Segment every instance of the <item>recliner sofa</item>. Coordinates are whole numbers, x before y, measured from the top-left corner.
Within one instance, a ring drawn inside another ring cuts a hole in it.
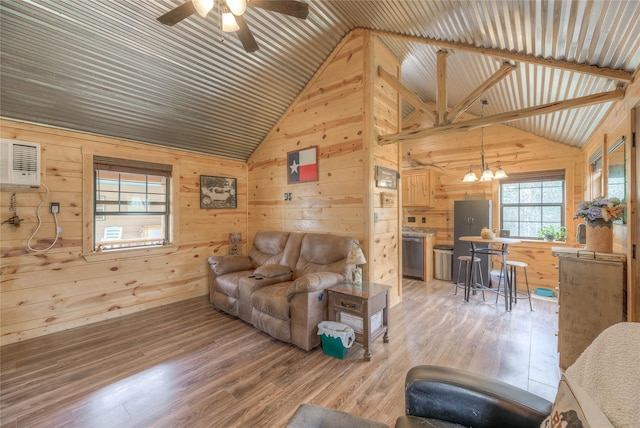
[[[359,241],[353,238],[328,234],[269,231],[257,231],[248,256],[232,255],[209,257],[210,272],[209,276],[210,302],[217,308],[240,318],[283,342],[291,343],[305,350],[311,350],[320,344],[320,338],[317,334],[317,323],[327,319],[327,302],[325,289],[344,281],[350,277],[356,265],[345,263],[350,250],[359,246]]]

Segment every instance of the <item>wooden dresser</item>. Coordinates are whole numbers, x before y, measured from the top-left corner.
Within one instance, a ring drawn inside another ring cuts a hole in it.
[[[625,320],[626,256],[622,254],[596,253],[573,248],[552,247],[552,254],[559,258],[559,298],[558,339],[559,365],[564,370],[574,362],[597,335],[610,326]]]

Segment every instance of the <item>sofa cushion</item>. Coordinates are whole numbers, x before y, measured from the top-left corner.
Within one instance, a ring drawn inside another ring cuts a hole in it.
[[[249,255],[253,263],[253,267],[256,268],[259,266],[267,264],[278,264],[282,258],[282,254],[284,250],[289,236],[289,232],[269,231],[258,231],[254,237],[253,244],[250,250]]]
[[[288,267],[277,264],[265,264],[267,265],[260,266],[256,269],[253,274],[260,277],[267,278],[272,278],[284,275],[290,274],[292,270]]]
[[[289,306],[289,302],[287,299],[287,291],[291,282],[287,280],[287,282],[275,284],[258,289],[251,296],[251,306],[258,311],[268,314],[281,320],[289,320],[290,316]]]
[[[301,242],[300,255],[296,265],[296,273],[293,277],[298,277],[308,273],[317,272],[333,272],[341,274],[348,278],[354,266],[346,263],[346,260],[351,249],[359,246],[358,240],[352,238],[334,235],[324,234],[305,234]]]
[[[216,277],[215,282],[215,290],[216,290],[226,295],[237,299],[239,296],[238,285],[241,278],[246,277],[253,274],[253,270],[242,270],[244,271],[233,272],[220,276]]]

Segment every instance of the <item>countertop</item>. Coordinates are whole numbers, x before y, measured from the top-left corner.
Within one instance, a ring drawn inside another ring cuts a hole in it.
[[[402,229],[402,235],[412,237],[423,237],[436,236],[437,232],[435,228],[417,227],[412,227],[404,226]]]
[[[553,247],[552,246],[551,251],[553,256],[560,258],[590,259],[605,261],[615,261],[626,262],[626,255],[619,253],[603,253],[588,251],[582,248]]]

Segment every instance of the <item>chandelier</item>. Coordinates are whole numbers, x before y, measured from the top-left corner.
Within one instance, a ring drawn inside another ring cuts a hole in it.
[[[470,165],[468,171],[462,181],[464,182],[489,181],[493,179],[499,179],[506,178],[507,176],[506,172],[501,168],[499,163],[495,175],[485,161],[484,154],[484,125],[481,129],[481,160],[480,169],[481,175],[479,180],[472,168],[479,165]],[[481,116],[484,117],[484,108],[489,102],[485,99],[481,99],[480,101],[482,105]]]

